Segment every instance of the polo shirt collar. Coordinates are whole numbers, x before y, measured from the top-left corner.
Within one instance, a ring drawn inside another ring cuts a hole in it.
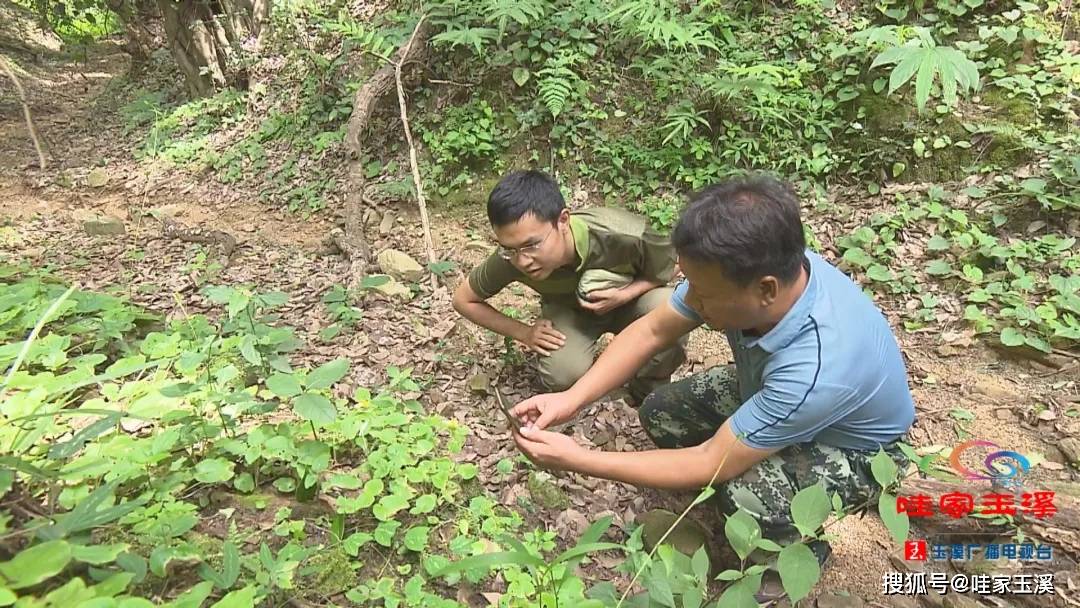
[[[569,226],[574,242],[576,252],[580,261],[574,272],[581,272],[584,268],[588,257],[590,245],[589,240],[589,231],[588,226],[585,221],[571,214],[569,221]]]
[[[746,348],[758,346],[768,353],[774,353],[790,344],[801,331],[816,302],[819,280],[816,272],[812,269],[813,265],[807,255],[803,266],[808,269],[809,277],[805,289],[793,305],[776,326],[763,336],[747,336],[739,331],[739,343]]]

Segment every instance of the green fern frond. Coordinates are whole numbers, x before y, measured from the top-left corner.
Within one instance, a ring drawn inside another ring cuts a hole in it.
[[[457,29],[450,29],[432,37],[432,42],[436,44],[447,44],[451,49],[461,46],[471,46],[478,55],[482,54],[484,45],[489,42],[497,40],[500,32],[495,28],[475,27],[465,27]]]
[[[485,3],[483,12],[487,23],[497,23],[500,32],[505,32],[507,24],[512,21],[523,27],[545,15],[545,4],[539,0],[491,0]]]
[[[670,140],[677,139],[678,146],[686,141],[697,127],[702,126],[708,129],[711,125],[704,116],[706,112],[695,109],[690,102],[685,101],[668,111],[667,120],[663,127],[667,134],[661,144],[667,145]]]
[[[706,48],[718,51],[719,46],[707,23],[696,19],[696,12],[684,16],[677,5],[667,0],[635,0],[621,5],[607,15],[604,19],[619,23],[625,35],[641,38],[646,48],[659,46],[667,50],[700,50]]]
[[[375,30],[370,29],[359,23],[343,12],[335,21],[328,20],[321,23],[322,28],[329,32],[340,34],[363,50],[388,62],[398,46]]]
[[[538,88],[541,101],[555,119],[563,111],[575,88],[582,79],[570,68],[582,58],[578,54],[565,52],[549,58],[542,69],[537,72],[538,78]]]

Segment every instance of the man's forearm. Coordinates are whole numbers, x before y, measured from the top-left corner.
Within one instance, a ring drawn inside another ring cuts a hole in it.
[[[467,319],[500,335],[512,338],[523,342],[529,331],[529,326],[505,315],[485,302],[468,302],[460,306],[459,311]]]
[[[704,487],[712,478],[716,468],[709,458],[704,445],[680,449],[663,449],[635,452],[619,452],[592,450],[583,451],[578,462],[573,463],[573,469],[580,473],[644,487],[673,490],[695,489]],[[717,475],[717,483],[728,480]]]
[[[648,360],[664,347],[643,323],[635,322],[619,333],[615,337],[588,371],[567,391],[567,395],[579,409],[628,382]]]
[[[654,289],[662,285],[662,283],[642,278],[638,278],[621,289],[626,291],[630,297],[631,300],[635,299]]]

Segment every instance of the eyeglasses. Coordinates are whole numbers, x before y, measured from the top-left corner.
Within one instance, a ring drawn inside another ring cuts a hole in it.
[[[501,246],[497,247],[497,252],[500,257],[508,261],[513,259],[518,255],[525,255],[531,258],[535,254],[550,235],[555,229],[553,226],[541,240],[533,244],[514,249]]]

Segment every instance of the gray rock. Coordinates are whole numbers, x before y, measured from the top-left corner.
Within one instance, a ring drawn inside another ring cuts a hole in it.
[[[98,168],[91,171],[90,172],[87,177],[87,185],[94,188],[99,188],[107,185],[110,179],[110,174],[104,169]]]
[[[389,280],[371,288],[372,290],[388,297],[401,299],[406,301],[412,298],[412,291],[406,286],[402,284],[392,277],[388,277]]]
[[[93,236],[124,235],[126,231],[123,221],[118,218],[111,216],[104,216],[95,218],[83,220],[83,228],[86,233]]]
[[[396,219],[395,213],[387,211],[382,218],[379,227],[379,232],[381,236],[385,236],[389,234]]]
[[[1072,437],[1066,437],[1058,443],[1058,447],[1065,457],[1069,464],[1080,466],[1080,439]]]
[[[401,251],[393,249],[388,249],[381,252],[378,256],[378,263],[382,271],[394,278],[410,282],[416,282],[421,280],[424,276],[426,271],[416,260],[407,254]]]
[[[697,550],[708,542],[708,532],[695,521],[689,518],[684,518],[671,532],[663,542],[672,546],[684,554],[692,556]],[[669,510],[657,509],[639,516],[639,521],[644,528],[642,538],[645,549],[651,551],[676,520],[678,516]]]

